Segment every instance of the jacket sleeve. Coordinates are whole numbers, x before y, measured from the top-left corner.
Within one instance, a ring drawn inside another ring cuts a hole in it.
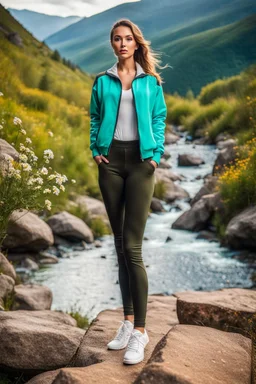
[[[155,101],[153,108],[152,115],[152,121],[153,133],[157,146],[155,150],[153,155],[152,160],[156,161],[158,165],[159,164],[161,156],[162,156],[164,152],[165,130],[166,125],[165,122],[167,115],[167,109],[164,97],[163,89],[161,85],[157,85],[158,88]]]
[[[98,99],[97,90],[97,78],[96,78],[93,85],[92,90],[90,104],[90,148],[92,151],[92,155],[93,157],[99,155],[101,155],[100,154],[97,148],[96,143],[97,136],[100,126],[100,104]]]

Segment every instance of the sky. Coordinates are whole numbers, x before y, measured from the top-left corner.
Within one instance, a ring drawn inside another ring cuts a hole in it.
[[[25,9],[37,12],[51,15],[66,16],[78,16],[82,17],[86,16],[88,17],[94,14],[99,13],[105,10],[116,6],[120,4],[137,1],[137,0],[96,0],[40,0],[37,1],[33,0],[1,0],[1,4],[6,8]]]

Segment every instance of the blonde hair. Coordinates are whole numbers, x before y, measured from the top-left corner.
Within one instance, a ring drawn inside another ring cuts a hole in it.
[[[160,84],[164,82],[163,81],[159,73],[156,72],[156,67],[163,69],[169,66],[167,65],[163,67],[160,66],[161,60],[158,58],[161,54],[154,52],[150,46],[151,42],[145,39],[142,32],[138,26],[128,19],[120,19],[113,25],[110,34],[110,41],[112,44],[115,27],[116,28],[120,26],[125,26],[130,28],[135,39],[135,40],[139,47],[134,53],[134,60],[138,62],[146,73],[155,76]]]

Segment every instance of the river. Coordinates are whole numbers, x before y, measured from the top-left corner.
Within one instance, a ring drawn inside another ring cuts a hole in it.
[[[181,205],[182,211],[171,209],[171,205],[165,204],[167,212],[159,214],[152,213],[147,221],[145,232],[145,239],[143,243],[143,255],[149,279],[149,294],[157,293],[170,294],[178,291],[191,290],[215,290],[227,287],[242,287],[247,288],[252,286],[251,276],[253,269],[247,264],[232,257],[237,252],[221,246],[217,243],[202,239],[196,239],[198,233],[181,230],[172,229],[171,225],[190,205],[184,200],[176,200],[175,204]],[[46,285],[53,291],[53,301],[51,309],[67,311],[77,310],[91,320],[102,310],[109,308],[115,308],[122,305],[118,281],[118,270],[112,235],[102,237],[102,248],[93,248],[89,250],[70,253],[68,257],[60,258],[58,263],[44,267],[30,275],[28,282]],[[172,170],[187,177],[180,184],[193,197],[203,184],[203,179],[196,179],[197,176],[202,176],[211,173],[214,161],[217,155],[216,145],[195,145],[190,142],[185,142],[185,134],[176,144],[166,145],[166,149],[171,153],[171,157],[168,161],[172,166]],[[183,153],[189,153],[200,156],[205,160],[205,164],[193,167],[177,167],[177,155]],[[172,240],[166,242],[168,235]]]

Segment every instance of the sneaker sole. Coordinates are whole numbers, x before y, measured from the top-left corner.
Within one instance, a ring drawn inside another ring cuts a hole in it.
[[[122,347],[117,348],[119,347],[111,347],[107,346],[109,350],[121,350],[125,348],[126,348],[127,345],[126,345]]]
[[[129,360],[123,359],[123,363],[126,364],[130,364],[130,365],[139,363],[143,361],[144,359],[144,354],[143,357],[136,360]],[[144,349],[145,349],[147,345],[149,342],[149,341],[145,344]]]

